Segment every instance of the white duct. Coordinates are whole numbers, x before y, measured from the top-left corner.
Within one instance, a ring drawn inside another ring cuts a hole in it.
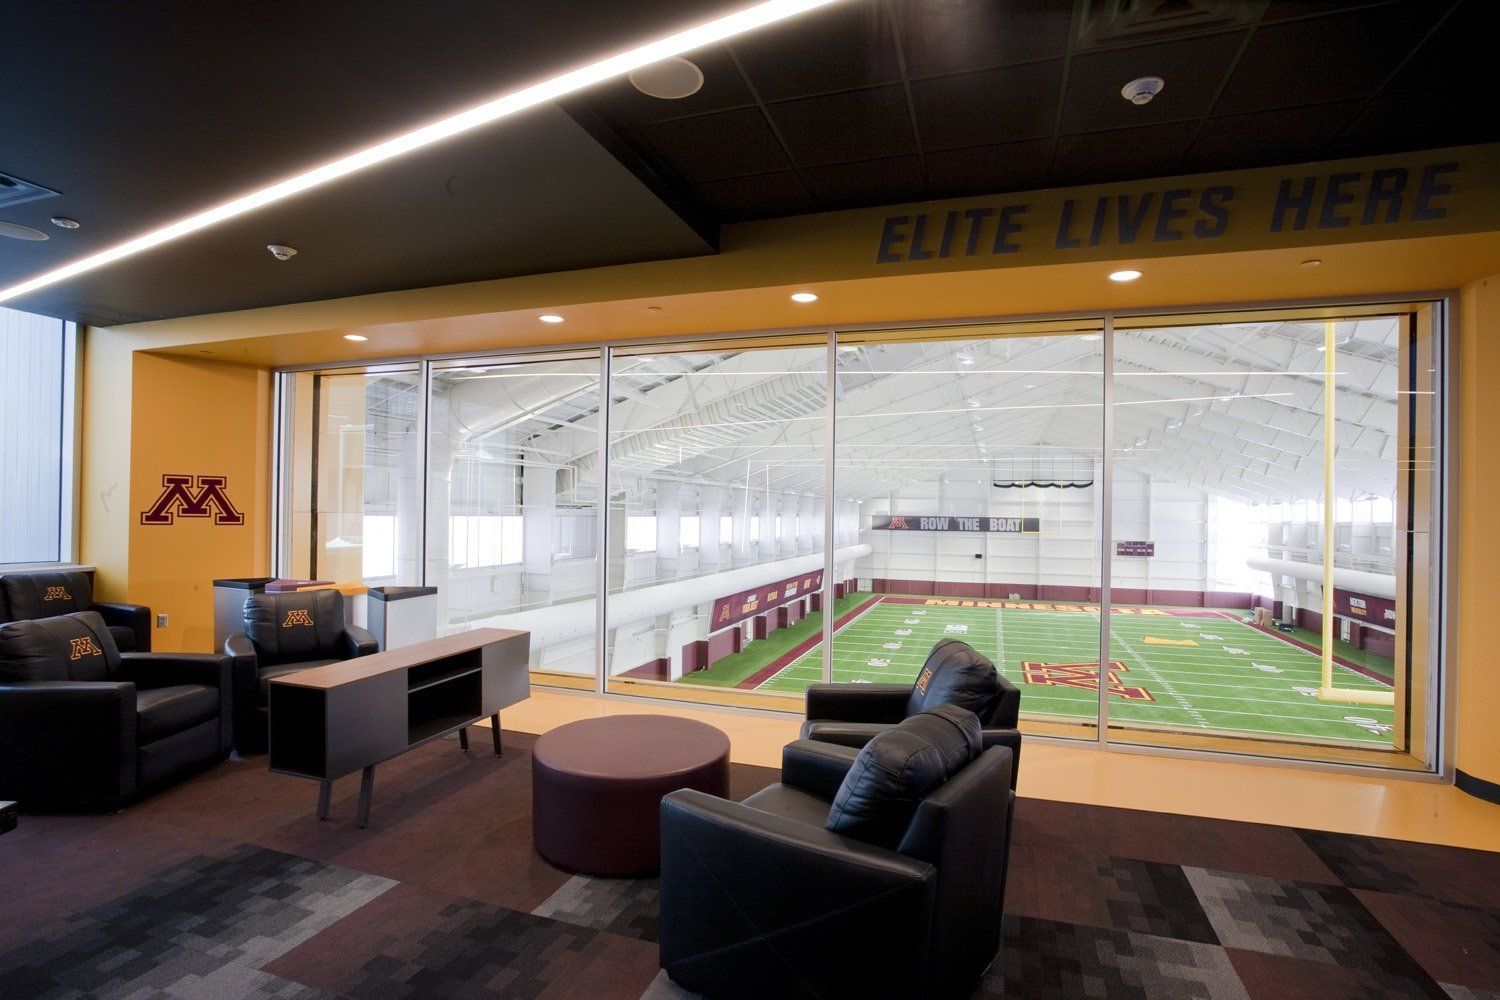
[[[1395,600],[1396,596],[1396,580],[1394,575],[1380,574],[1350,569],[1335,567],[1333,573],[1335,587],[1356,593]],[[1249,568],[1321,584],[1323,579],[1323,565],[1285,560],[1251,559],[1246,561]]]
[[[608,599],[606,628],[610,630],[710,602],[717,597],[734,594],[804,573],[814,572],[823,568],[822,553],[770,562],[700,577],[660,584],[612,596]],[[596,628],[595,599],[591,599],[495,616],[471,622],[472,627],[495,627],[530,631],[532,651],[591,636]],[[860,544],[836,551],[834,558],[836,566],[850,563],[871,553],[870,545]]]

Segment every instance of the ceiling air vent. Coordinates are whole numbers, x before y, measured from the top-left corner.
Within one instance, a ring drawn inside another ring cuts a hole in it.
[[[1220,30],[1253,23],[1265,6],[1265,0],[1087,0],[1080,27],[1079,49],[1084,50],[1168,39],[1205,31]]]
[[[6,174],[0,173],[0,208],[1,208],[50,197],[57,196],[58,192],[39,186]]]

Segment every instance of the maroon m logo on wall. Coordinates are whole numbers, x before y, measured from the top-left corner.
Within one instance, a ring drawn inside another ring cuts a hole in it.
[[[202,518],[213,515],[215,525],[242,525],[245,517],[235,508],[226,493],[227,477],[163,474],[162,479],[163,491],[150,507],[141,513],[141,524],[146,525],[172,525],[176,516]]]

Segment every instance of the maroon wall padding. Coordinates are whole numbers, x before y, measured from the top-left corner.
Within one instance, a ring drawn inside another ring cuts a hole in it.
[[[955,597],[977,599],[985,599],[986,586],[982,583],[974,582],[948,582],[938,581],[933,586],[934,595],[942,597]]]
[[[1295,624],[1299,627],[1315,632],[1321,633],[1322,627],[1322,613],[1302,608],[1298,608],[1296,613]]]
[[[1008,600],[1012,593],[1020,595],[1019,600],[1031,601],[1037,599],[1037,587],[1033,584],[999,583],[990,583],[985,585],[985,598],[992,600]]]
[[[819,612],[822,610],[823,596],[821,592],[815,592],[810,595],[811,609],[814,612]]]
[[[1086,586],[1051,585],[1043,584],[1038,587],[1038,600],[1042,601],[1080,603],[1088,603],[1090,599],[1090,588]]]
[[[626,671],[621,675],[634,678],[656,680],[670,680],[670,660],[666,658],[656,658],[636,667]]]
[[[834,588],[834,593],[835,599],[842,599],[846,593],[846,585],[843,583],[835,583]]]
[[[793,624],[803,617],[798,603],[777,607],[774,612],[778,626],[784,628]]]
[[[730,628],[711,635],[704,641],[705,651],[705,658],[701,664],[705,667],[711,666],[716,662],[724,657],[740,651],[740,631],[736,628]]]
[[[1148,593],[1148,603],[1153,605],[1170,606],[1184,606],[1199,607],[1204,606],[1204,593],[1200,591],[1151,589]]]
[[[777,627],[769,613],[763,613],[752,619],[753,637],[756,639],[764,639]]]
[[[1139,605],[1147,603],[1148,591],[1140,588],[1111,588],[1112,603],[1125,604]]]
[[[1203,595],[1203,606],[1214,608],[1225,608],[1236,609],[1247,608],[1251,606],[1252,595],[1247,592],[1208,592]]]
[[[805,598],[799,600],[797,603],[799,619],[806,617],[809,611],[809,605],[808,600]]]
[[[706,640],[697,640],[685,644],[682,648],[683,673],[692,672],[704,668],[707,664],[706,658],[708,645]]]
[[[1365,638],[1364,649],[1377,655],[1394,659],[1395,649],[1395,636],[1371,630],[1367,630]]]

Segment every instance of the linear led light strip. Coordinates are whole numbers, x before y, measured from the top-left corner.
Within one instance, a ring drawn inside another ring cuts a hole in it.
[[[711,45],[843,0],[770,0],[507,94],[238,197],[7,288],[0,290],[0,302],[5,302],[191,234],[474,129],[663,60]]]

